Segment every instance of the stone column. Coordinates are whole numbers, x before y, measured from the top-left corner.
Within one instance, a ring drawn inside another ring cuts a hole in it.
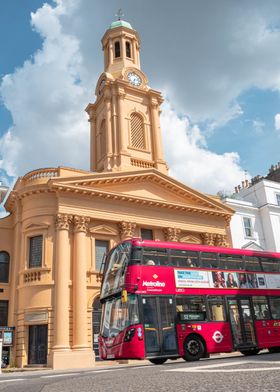
[[[106,93],[105,97],[106,115],[106,149],[107,161],[107,165],[106,169],[111,171],[111,160],[113,148],[112,143],[112,138],[111,109],[111,96],[110,91],[107,90]]]
[[[17,307],[16,304],[18,296],[17,297],[18,292],[17,286],[19,282],[18,279],[18,271],[21,271],[20,264],[21,247],[22,239],[22,232],[21,215],[22,211],[21,206],[21,201],[17,198],[16,203],[15,221],[16,221],[14,232],[15,232],[13,252],[13,256],[10,260],[9,271],[11,277],[10,280],[10,294],[9,309],[8,326],[16,326],[17,321],[16,312]],[[11,261],[14,264],[11,267]]]
[[[177,242],[179,241],[179,237],[181,233],[181,229],[175,228],[168,227],[170,228],[166,228],[163,230],[166,242],[167,241],[173,241]]]
[[[113,46],[112,39],[109,40],[109,46],[108,44],[109,49],[108,58],[109,56],[108,61],[108,65],[106,66],[113,64],[113,60],[114,56],[113,51]]]
[[[120,90],[118,92],[118,129],[119,141],[120,153],[127,153],[127,144],[128,146],[127,139],[127,133],[125,128],[124,113],[124,99],[125,95],[124,91]]]
[[[115,88],[113,88],[112,91],[112,106],[111,110],[112,118],[112,138],[114,162],[113,163],[114,167],[118,166],[117,165],[116,159],[118,154],[120,150],[120,146],[119,141],[117,136],[118,134],[118,122],[117,103],[117,94]]]
[[[154,152],[155,156],[153,160],[163,162],[163,156],[162,137],[160,132],[159,117],[159,106],[157,100],[153,99],[151,99],[151,116],[153,133],[153,142]]]
[[[90,113],[90,119],[89,117],[90,125],[90,161],[91,169],[92,171],[96,171],[97,167],[97,138],[96,119],[96,115],[95,111],[92,110]]]
[[[84,349],[89,349],[88,340],[87,305],[87,262],[86,239],[86,235],[89,218],[82,216],[74,216],[74,249],[73,272],[73,349],[83,350]]]
[[[69,232],[70,224],[72,220],[72,216],[64,214],[58,214],[56,220],[56,256],[54,268],[55,268],[55,288],[54,311],[54,343],[53,350],[70,350],[69,337],[70,333],[69,324],[69,317],[70,295],[69,289],[70,271],[70,243]]]

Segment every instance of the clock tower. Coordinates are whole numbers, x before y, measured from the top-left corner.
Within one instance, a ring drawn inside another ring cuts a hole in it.
[[[149,87],[147,79],[140,66],[140,39],[138,34],[128,22],[119,19],[111,24],[110,28],[105,33],[102,39],[102,45],[104,53],[104,71],[99,78],[95,91],[96,97],[95,103],[87,105],[86,111],[89,115],[89,121],[91,125],[91,170],[96,172],[121,171],[155,168],[163,173],[167,174],[168,169],[163,157],[162,139],[160,125],[160,106],[163,101],[161,93]]]

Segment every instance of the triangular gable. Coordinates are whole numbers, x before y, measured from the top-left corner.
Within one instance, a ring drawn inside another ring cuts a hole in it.
[[[103,192],[109,195],[114,195],[125,198],[132,199],[139,198],[144,200],[165,203],[170,203],[188,207],[209,210],[220,213],[232,215],[233,211],[231,208],[218,201],[214,198],[208,196],[193,189],[154,169],[147,169],[147,170],[123,172],[119,173],[114,172],[106,173],[94,173],[89,176],[73,178],[58,178],[51,180],[52,185],[62,189],[68,186],[69,190],[74,188],[78,191],[85,193],[89,192]]]
[[[242,246],[242,249],[247,249],[261,251],[265,250],[260,246],[260,245],[253,241],[251,241]]]
[[[114,236],[119,235],[118,231],[113,229],[112,228],[105,225],[97,225],[99,226],[92,227],[89,229],[90,233],[94,234],[98,234]]]

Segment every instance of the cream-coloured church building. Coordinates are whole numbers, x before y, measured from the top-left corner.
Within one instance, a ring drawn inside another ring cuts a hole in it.
[[[90,103],[86,109],[90,124],[90,171],[61,167],[55,168],[35,169],[17,180],[4,205],[10,215],[0,220],[0,329],[3,339],[5,360],[12,366],[48,366],[56,369],[80,367],[94,367],[97,358],[93,349],[97,334],[100,314],[99,294],[100,288],[100,278],[99,271],[104,253],[120,241],[133,236],[152,239],[229,246],[228,227],[233,211],[230,207],[224,205],[215,197],[211,197],[192,189],[168,176],[168,166],[164,159],[160,122],[160,106],[163,101],[161,93],[148,86],[147,78],[140,67],[140,41],[138,33],[125,20],[114,21],[102,38],[102,46],[104,54],[104,71],[97,82],[95,103]]]

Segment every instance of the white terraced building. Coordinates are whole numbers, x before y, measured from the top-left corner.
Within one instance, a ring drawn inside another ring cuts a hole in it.
[[[242,182],[242,186],[235,187],[235,192],[231,197],[227,197],[223,200],[225,204],[233,208],[236,212],[231,220],[230,227],[232,242],[233,247],[250,249],[274,251],[280,252],[280,162],[276,165],[271,167],[268,174],[264,177],[258,176],[253,178],[250,183],[248,180]]]

